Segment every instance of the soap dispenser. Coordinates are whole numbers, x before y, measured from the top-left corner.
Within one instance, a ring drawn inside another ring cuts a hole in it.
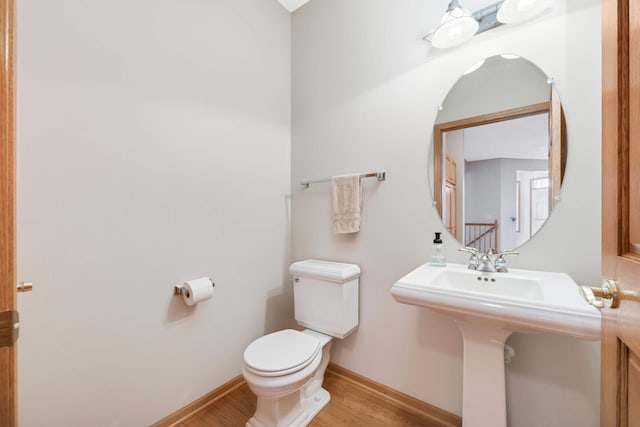
[[[429,265],[436,267],[446,267],[446,255],[445,248],[441,239],[441,232],[435,232],[435,238],[433,241],[433,246],[431,255],[429,259]]]

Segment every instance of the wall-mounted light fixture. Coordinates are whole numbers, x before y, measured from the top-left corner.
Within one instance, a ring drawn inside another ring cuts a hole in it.
[[[459,0],[451,0],[439,26],[423,38],[437,48],[449,48],[457,46],[471,39],[475,34],[480,33],[501,25],[523,22],[540,14],[549,8],[554,0],[502,0],[471,13],[460,5]]]
[[[550,7],[554,0],[505,0],[497,13],[497,20],[502,23],[506,24],[522,22],[532,18],[540,14]]]
[[[447,48],[456,46],[469,40],[477,33],[479,26],[478,20],[474,19],[470,12],[460,6],[458,0],[452,0],[449,5],[447,10],[442,19],[440,24],[431,34],[431,44],[436,47],[441,48]]]

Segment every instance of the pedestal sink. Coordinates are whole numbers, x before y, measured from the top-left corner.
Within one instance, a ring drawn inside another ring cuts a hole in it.
[[[452,318],[462,332],[464,346],[463,377],[463,427],[506,427],[506,408],[504,358],[504,343],[512,332],[536,333],[553,333],[591,340],[599,340],[601,316],[599,310],[588,304],[579,291],[579,287],[567,274],[513,269],[506,273],[488,273],[469,270],[464,265],[450,264],[445,268],[432,267],[426,264],[412,271],[392,286],[391,293],[398,302],[430,308]]]

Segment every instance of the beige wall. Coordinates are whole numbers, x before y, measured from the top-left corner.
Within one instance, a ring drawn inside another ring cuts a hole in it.
[[[287,266],[290,260],[288,197],[290,186],[290,16],[276,1],[254,0],[185,1],[117,0],[109,2],[26,0],[18,4],[18,263],[20,279],[34,281],[34,292],[20,296],[21,334],[19,349],[19,414],[21,426],[144,426],[158,420],[239,374],[244,347],[256,337],[289,324],[294,312]],[[171,293],[174,283],[206,275],[216,280],[215,297],[191,309]]]
[[[555,80],[566,113],[569,147],[567,168],[561,201],[544,228],[522,248],[520,257],[508,261],[515,267],[567,272],[579,283],[598,283],[600,272],[600,10],[599,1],[556,1],[554,13],[526,24],[499,28],[481,35],[465,46],[447,51],[430,51],[420,38],[436,25],[447,4],[419,0],[323,0],[310,2],[292,15],[292,247],[294,261],[310,257],[358,263],[362,267],[360,325],[354,334],[334,346],[333,359],[338,364],[452,412],[461,413],[462,343],[460,333],[452,322],[428,310],[395,303],[388,290],[397,279],[427,260],[433,233],[444,229],[431,203],[426,165],[428,145],[437,109],[460,74],[482,58],[501,53],[519,54],[531,60]],[[555,336],[515,334],[509,341],[518,354],[507,370],[509,426],[597,426],[599,401],[599,344]],[[303,191],[297,184],[301,179],[386,169],[387,182],[365,181],[362,231],[356,235],[333,235],[331,229],[330,187],[319,184]],[[451,236],[445,236],[450,261],[465,262],[465,257],[456,252],[458,245]]]

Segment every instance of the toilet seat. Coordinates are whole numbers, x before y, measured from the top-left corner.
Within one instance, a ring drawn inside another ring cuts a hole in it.
[[[311,363],[321,350],[320,340],[310,335],[291,329],[287,329],[266,335],[256,340],[249,345],[244,353],[245,369],[257,375],[271,377],[287,375],[302,370]]]

